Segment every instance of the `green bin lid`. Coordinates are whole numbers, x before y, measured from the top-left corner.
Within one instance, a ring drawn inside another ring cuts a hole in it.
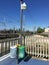
[[[25,48],[25,46],[20,46],[17,48],[21,49]]]

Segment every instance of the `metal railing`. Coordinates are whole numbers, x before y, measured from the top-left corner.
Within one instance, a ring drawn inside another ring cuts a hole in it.
[[[49,37],[38,37],[30,36],[26,36],[25,39],[26,52],[27,53],[34,56],[42,57],[49,58]]]
[[[8,38],[10,39],[6,39],[0,40],[0,57],[10,52],[10,47],[15,45],[19,43],[20,43],[20,39],[18,38]],[[25,42],[23,41],[25,40],[23,36],[22,39],[22,44],[23,46]]]
[[[16,38],[12,38],[8,39],[0,40],[0,57],[8,53],[9,53],[10,49],[10,47],[16,44],[17,42],[18,44],[18,39]]]
[[[34,56],[42,57],[49,58],[49,38],[47,37],[38,37],[30,36],[26,36],[22,38],[22,45],[25,45],[25,49],[26,53]],[[10,38],[12,39],[8,39],[0,40],[0,57],[8,53],[9,53],[10,49],[10,47],[20,42],[19,39],[20,38]]]

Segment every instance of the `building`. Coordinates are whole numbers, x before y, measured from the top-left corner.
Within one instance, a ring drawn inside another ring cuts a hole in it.
[[[47,37],[49,37],[49,27],[45,28],[45,31],[40,34]]]
[[[45,28],[45,32],[49,32],[49,27],[47,28]]]

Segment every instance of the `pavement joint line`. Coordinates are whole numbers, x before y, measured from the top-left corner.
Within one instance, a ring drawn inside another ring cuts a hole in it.
[[[30,55],[28,55],[22,60],[24,60]]]
[[[0,61],[2,61],[9,57],[9,54],[7,54],[5,55],[1,57],[0,56]],[[28,55],[23,59],[23,60],[28,57]]]
[[[22,61],[26,59],[29,55],[27,55],[24,59],[20,60]],[[18,57],[17,59],[17,65],[18,65]]]
[[[7,54],[5,55],[1,57],[0,56],[0,61],[2,61],[10,56],[8,55],[10,54]]]

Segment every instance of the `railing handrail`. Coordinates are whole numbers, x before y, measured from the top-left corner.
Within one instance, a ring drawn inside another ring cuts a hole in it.
[[[4,39],[0,40],[0,57],[4,55],[5,54],[6,54],[10,52],[10,47],[17,44],[18,43],[18,39],[20,38],[7,38],[9,39]]]
[[[18,38],[6,38],[8,39],[4,39],[0,40],[0,43],[3,42],[9,41],[18,40]]]

